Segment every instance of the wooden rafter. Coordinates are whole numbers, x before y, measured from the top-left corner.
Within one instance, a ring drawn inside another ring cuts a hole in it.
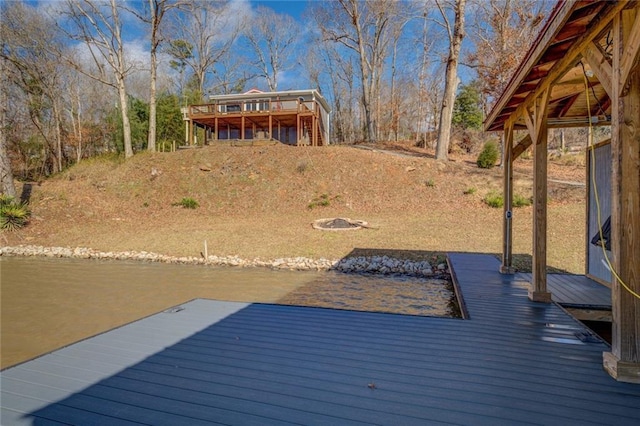
[[[530,94],[524,102],[519,107],[515,114],[521,116],[525,114],[525,110],[546,90],[551,86],[574,65],[576,60],[586,48],[606,27],[610,25],[612,19],[626,6],[625,2],[609,3],[592,22],[589,32],[585,33],[578,39],[574,42],[563,57],[555,63],[545,79],[544,83],[540,84],[536,90]]]
[[[626,39],[623,53],[620,62],[620,73],[623,90],[627,85],[632,68],[636,67],[640,61],[640,13],[637,13],[633,23],[629,28],[630,36],[629,40]]]
[[[572,95],[566,99],[562,108],[559,112],[557,116],[561,118],[565,116],[566,114],[571,108],[576,101],[581,95],[581,93],[577,93],[573,95]]]
[[[610,63],[606,57],[600,45],[593,42],[591,46],[587,46],[584,52],[585,59],[594,73],[596,77],[607,93],[610,97],[612,94],[612,88],[611,84],[612,68]]]

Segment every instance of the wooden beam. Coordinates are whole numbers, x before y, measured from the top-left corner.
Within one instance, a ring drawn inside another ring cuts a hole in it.
[[[568,1],[553,10],[553,15],[545,25],[541,31],[541,35],[527,55],[506,88],[487,118],[486,123],[491,124],[500,113],[504,106],[509,100],[514,92],[520,85],[526,76],[538,61],[543,54],[547,46],[554,38],[567,21],[569,17],[569,12],[574,6],[573,2]]]
[[[532,140],[530,135],[528,134],[513,148],[512,153],[512,160],[516,159],[525,151],[532,145]]]
[[[553,86],[551,93],[551,99],[560,99],[577,94],[584,93],[585,91],[585,85],[583,81],[576,83],[567,83],[557,84]],[[598,86],[601,83],[597,82],[588,82],[589,88]]]
[[[513,190],[513,165],[512,152],[514,136],[513,123],[509,122],[505,127],[503,138],[503,187],[503,243],[502,264],[500,270],[501,274],[515,274],[515,269],[512,265],[512,212]]]
[[[532,103],[531,108],[526,108],[524,111],[524,115],[525,123],[531,136],[532,140],[535,140],[537,144],[542,140],[539,133],[543,131],[543,124],[545,128],[544,131],[546,131],[546,116],[548,103],[549,103],[551,89],[550,87],[545,91]]]
[[[598,16],[592,22],[588,32],[582,35],[571,47],[562,58],[557,61],[535,91],[529,94],[525,100],[514,113],[516,117],[525,115],[528,108],[546,91],[560,78],[566,73],[568,69],[574,66],[577,60],[582,53],[605,28],[610,25],[612,20],[627,6],[628,1],[621,0],[614,3],[607,3],[607,5]]]
[[[298,102],[298,111],[296,114],[296,145],[298,146],[300,145],[301,137],[301,123],[300,114],[299,112],[300,106]]]
[[[312,144],[313,146],[317,146],[318,144],[317,133],[317,121],[315,113],[312,117]]]
[[[542,57],[538,63],[538,65],[543,65],[552,62],[556,61],[564,56],[566,51],[572,46],[573,40],[566,40],[566,41],[552,45],[547,49]]]
[[[612,67],[604,55],[600,47],[595,43],[593,43],[585,49],[584,55],[585,59],[609,96],[612,96],[612,87],[611,83],[612,73]]]
[[[566,101],[558,115],[560,118],[564,117],[574,104],[581,94],[582,93],[576,93],[576,94],[572,96]]]
[[[625,79],[620,71],[613,74],[614,95],[612,101],[612,134],[611,143],[612,155],[611,249],[613,257],[612,265],[618,276],[612,284],[612,333],[611,352],[603,353],[603,366],[608,373],[619,381],[640,383],[640,299],[636,295],[640,295],[640,212],[640,125],[640,69],[636,68]],[[627,56],[624,51],[630,45],[624,41],[638,39],[633,33],[640,31],[632,11],[623,11],[614,21],[613,30],[614,56],[613,70],[622,70],[621,64]]]
[[[621,90],[625,90],[628,85],[628,81],[630,77],[630,73],[632,69],[640,60],[640,5],[636,4],[636,10],[628,10],[624,12],[630,22],[634,22],[628,24],[629,28],[629,35],[628,40],[624,40],[625,45],[620,62],[621,81]]]
[[[551,294],[547,290],[546,260],[547,236],[547,144],[548,134],[546,113],[549,97],[550,87],[545,91],[533,102],[533,113],[531,117],[533,121],[530,126],[527,119],[527,127],[534,143],[534,203],[533,226],[533,251],[532,282],[528,294],[530,300],[537,302],[551,303]]]

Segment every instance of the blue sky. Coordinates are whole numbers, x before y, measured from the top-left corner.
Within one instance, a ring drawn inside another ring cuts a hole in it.
[[[290,15],[297,19],[301,17],[302,12],[307,8],[309,1],[305,0],[251,0],[251,3],[255,5],[263,5],[271,8],[278,13],[285,13]]]

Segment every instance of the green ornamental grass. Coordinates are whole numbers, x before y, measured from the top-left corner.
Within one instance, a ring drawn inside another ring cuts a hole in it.
[[[2,195],[0,198],[0,229],[10,231],[18,230],[26,225],[30,216],[30,211],[25,203],[18,202],[12,197]]]

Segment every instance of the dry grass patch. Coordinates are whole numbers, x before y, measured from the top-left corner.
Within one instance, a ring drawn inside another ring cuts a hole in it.
[[[213,146],[173,153],[141,153],[126,161],[108,158],[84,162],[33,188],[31,206],[34,220],[23,231],[2,237],[7,245],[32,244],[51,246],[83,246],[105,251],[140,250],[179,256],[200,254],[206,239],[211,254],[270,259],[281,257],[341,258],[358,249],[500,253],[502,211],[484,205],[482,198],[490,190],[501,190],[501,169],[480,170],[471,158],[459,157],[448,163],[437,162],[428,156],[401,156],[341,146],[314,148],[298,148],[286,146],[252,147]],[[584,188],[558,185],[557,194],[552,195],[549,210],[549,264],[559,268],[580,273],[584,262]],[[347,217],[367,221],[376,228],[340,233],[330,233],[314,230],[310,223],[322,217]],[[531,253],[531,207],[516,209],[514,221],[514,253]],[[532,179],[526,174],[527,160],[518,163],[520,192],[527,196]],[[571,181],[576,171],[572,166],[556,166],[550,163],[550,175]],[[184,198],[194,199],[199,206],[196,210],[171,205]],[[325,194],[329,202],[308,207]]]

